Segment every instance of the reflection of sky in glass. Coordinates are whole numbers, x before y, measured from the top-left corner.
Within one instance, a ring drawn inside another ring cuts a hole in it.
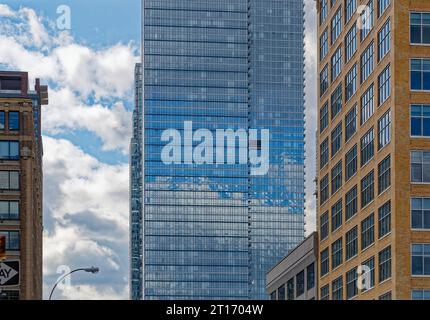
[[[296,244],[304,238],[304,120],[303,97],[303,1],[288,1],[252,0],[248,19],[248,1],[240,0],[198,1],[146,0],[144,41],[145,61],[145,200],[144,239],[145,299],[265,299],[265,273]],[[163,164],[160,158],[161,150],[165,143],[160,140],[163,130],[173,128],[183,133],[184,121],[192,121],[194,131],[203,127],[213,132],[217,129],[270,129],[270,170],[266,176],[251,176],[248,164],[216,165]]]

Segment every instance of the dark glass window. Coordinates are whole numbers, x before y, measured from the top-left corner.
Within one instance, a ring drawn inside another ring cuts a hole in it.
[[[313,263],[309,265],[306,270],[307,274],[306,278],[307,286],[307,290],[309,290],[315,287],[315,264]]]
[[[304,294],[305,284],[305,274],[304,270],[300,272],[296,275],[296,297],[298,297]]]
[[[411,105],[411,116],[410,114],[411,121],[411,135],[413,136],[426,137],[430,137],[430,105]]]
[[[424,13],[414,12],[410,14],[410,40],[412,44],[430,44],[430,13]]]
[[[378,33],[378,61],[381,61],[390,50],[390,33],[391,27],[390,20],[388,20],[381,29]]]
[[[381,282],[391,277],[391,246],[390,246],[380,252],[379,253],[379,282]]]
[[[411,151],[411,181],[414,183],[430,183],[430,151]]]
[[[0,130],[4,130],[5,128],[5,113],[4,111],[0,111]]]
[[[332,176],[331,185],[332,195],[336,193],[342,186],[343,179],[342,178],[342,160],[335,165],[331,171],[331,178]]]
[[[346,239],[345,237],[346,247],[346,260],[348,260],[357,255],[358,251],[358,230],[357,226],[356,226],[346,233]]]
[[[341,275],[340,277],[333,281],[332,284],[332,300],[343,300],[343,278]]]
[[[411,90],[424,91],[430,91],[430,59],[411,59],[410,68],[410,72]]]
[[[279,288],[278,289],[278,300],[285,300],[286,296],[285,298],[285,285],[284,285]]]
[[[325,286],[321,288],[320,293],[320,300],[329,300],[330,296],[329,298],[329,285],[325,285]]]
[[[357,145],[354,145],[348,153],[346,154],[345,159],[345,166],[346,170],[345,175],[345,180],[348,181],[351,177],[355,175],[357,171]]]
[[[378,121],[378,150],[379,150],[389,143],[391,140],[391,110],[388,110]]]
[[[321,276],[322,276],[326,275],[329,271],[329,255],[328,248],[327,248],[321,252],[320,256],[320,260]]]
[[[354,186],[353,188],[346,193],[345,200],[346,220],[348,220],[354,216],[357,212],[358,208],[357,199],[357,186]]]
[[[378,166],[378,194],[380,194],[390,187],[391,185],[391,158],[389,154]]]
[[[358,294],[358,290],[357,281],[358,276],[357,272],[357,268],[354,268],[352,269],[346,273],[346,287],[347,299],[351,299],[352,298]]]
[[[321,240],[323,240],[328,237],[329,229],[329,214],[327,210],[326,212],[321,215],[320,220],[320,236]]]
[[[0,203],[0,220],[19,220],[19,201],[13,201],[1,200]]]
[[[342,145],[342,123],[339,123],[336,127],[331,133],[331,157],[334,157],[336,154],[340,149]]]
[[[342,199],[337,202],[337,203],[333,205],[331,209],[332,213],[332,220],[331,218],[332,226],[331,231],[333,232],[339,228],[342,224]]]
[[[426,230],[430,229],[430,198],[417,198],[411,198],[411,215],[412,219],[411,224],[413,229],[426,229]]]
[[[327,137],[321,144],[320,147],[320,167],[323,168],[327,163],[328,165],[329,157],[329,142]]]
[[[0,141],[0,159],[3,160],[19,160],[20,156],[19,153],[19,141]]]
[[[363,281],[361,290],[364,292],[369,289],[373,288],[375,284],[375,258],[373,257],[369,259],[362,263],[362,265],[368,267],[368,270],[364,270],[364,271],[362,275],[363,280],[368,278],[370,280],[369,282]]]
[[[346,142],[350,140],[351,138],[355,133],[357,129],[357,109],[356,105],[354,105],[345,117],[345,140]]]
[[[329,121],[328,106],[328,102],[326,102],[320,111],[320,132],[322,132],[328,127]]]
[[[361,166],[363,166],[367,163],[373,158],[374,154],[374,131],[372,127],[361,139]]]
[[[334,91],[331,96],[331,119],[333,119],[341,112],[342,108],[342,84],[340,84]]]
[[[378,209],[378,234],[379,238],[380,238],[387,234],[391,231],[391,201],[388,201],[382,206]]]
[[[342,248],[343,244],[342,242],[342,238],[341,238],[337,240],[332,244],[332,269],[334,269],[343,263],[343,252]]]
[[[363,208],[371,202],[373,201],[374,197],[374,172],[373,169],[370,173],[361,180],[361,208]]]
[[[426,276],[430,275],[430,244],[412,244],[412,275],[425,276]]]
[[[15,251],[19,251],[20,249],[20,235],[19,231],[6,231],[0,230],[0,235],[5,236],[6,240],[6,250]]]
[[[12,111],[8,113],[9,121],[9,130],[18,130],[20,129],[19,112],[12,112]]]
[[[294,300],[294,277],[287,281],[287,300]]]
[[[361,222],[361,249],[363,250],[370,246],[370,245],[374,243],[374,215],[372,212],[372,214]]]
[[[326,202],[328,200],[329,196],[329,178],[328,174],[323,178],[321,179],[320,186],[320,203],[322,204]]]

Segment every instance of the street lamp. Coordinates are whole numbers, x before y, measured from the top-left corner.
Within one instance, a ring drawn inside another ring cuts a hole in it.
[[[91,267],[89,268],[80,268],[73,270],[59,278],[52,289],[51,294],[50,292],[49,300],[51,300],[53,294],[58,284],[65,278],[73,273],[77,272],[82,271],[95,274],[99,272],[99,268],[97,267]]]

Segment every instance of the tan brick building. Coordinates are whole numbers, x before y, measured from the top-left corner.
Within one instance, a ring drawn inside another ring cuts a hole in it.
[[[28,74],[23,72],[0,72],[0,235],[6,236],[6,259],[2,262],[19,261],[19,273],[14,279],[0,278],[0,299],[42,299],[42,233],[43,229],[42,208],[42,169],[41,112],[41,106],[47,103],[47,86],[41,86],[37,78],[34,90],[28,89]],[[3,264],[3,270],[10,271],[9,267]]]
[[[317,0],[318,13],[319,65],[317,159],[318,206],[317,223],[319,235],[319,299],[430,299],[430,1],[390,0]],[[363,278],[357,281],[360,266],[364,266]],[[363,288],[358,284],[365,283]]]

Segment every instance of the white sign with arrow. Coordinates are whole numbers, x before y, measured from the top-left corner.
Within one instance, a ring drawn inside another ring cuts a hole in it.
[[[19,285],[19,261],[2,261],[4,262],[0,262],[0,286],[10,286]]]

